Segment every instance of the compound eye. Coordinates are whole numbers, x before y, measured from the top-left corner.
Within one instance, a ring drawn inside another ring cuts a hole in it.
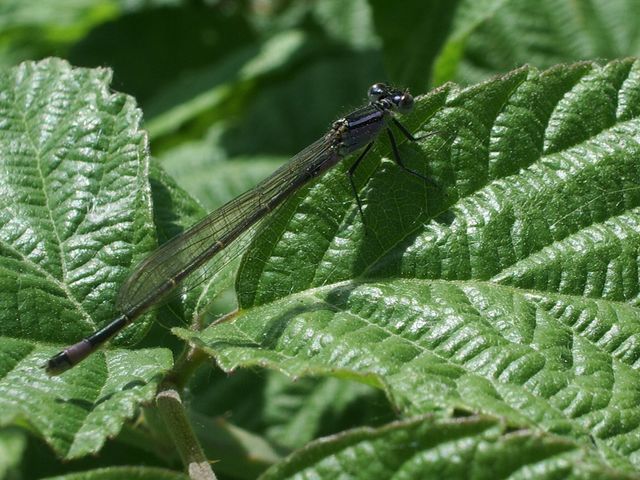
[[[405,93],[394,97],[394,103],[396,104],[398,112],[403,113],[407,113],[411,111],[413,107],[414,103],[413,96],[408,93]]]
[[[376,83],[370,87],[368,94],[368,97],[370,101],[376,101],[381,99],[385,94],[387,89],[386,85],[385,85],[381,83]]]

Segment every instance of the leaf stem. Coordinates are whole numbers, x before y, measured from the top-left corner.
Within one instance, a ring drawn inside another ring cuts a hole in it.
[[[196,480],[217,480],[215,475],[190,424],[184,407],[177,389],[171,383],[164,383],[156,396],[156,404],[161,416],[186,468],[191,479]]]
[[[204,362],[210,359],[210,356],[197,346],[187,344],[177,359],[173,368],[165,378],[165,381],[172,383],[181,391],[188,382],[196,369]],[[229,321],[237,316],[239,310],[235,310],[214,321],[211,325]],[[192,326],[192,330],[197,331],[201,330],[202,326],[199,322],[195,322]]]
[[[209,356],[201,349],[192,345],[186,345],[184,350],[177,359],[173,368],[165,377],[165,381],[174,385],[178,390],[182,391],[192,376],[194,372],[201,364],[209,359]]]

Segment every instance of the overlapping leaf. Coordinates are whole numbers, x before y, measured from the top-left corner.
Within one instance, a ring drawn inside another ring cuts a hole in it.
[[[369,428],[357,429],[313,442],[266,472],[261,478],[267,480],[294,478],[330,478],[335,476],[356,479],[385,478],[445,478],[449,479],[522,478],[589,478],[612,479],[633,478],[633,476],[624,476],[602,466],[598,461],[562,438],[555,436],[542,436],[531,430],[510,430],[508,426],[492,418],[474,417],[440,420],[427,416],[396,422],[377,429]]]
[[[512,425],[561,436],[576,447],[604,458],[604,465],[629,472],[640,465],[640,377],[638,373],[640,314],[636,307],[639,290],[637,257],[640,195],[640,63],[631,59],[600,66],[589,63],[558,67],[542,72],[527,67],[466,90],[448,85],[419,100],[416,113],[407,123],[429,134],[416,145],[406,143],[400,148],[405,162],[434,178],[438,188],[425,187],[385,160],[360,194],[366,200],[363,227],[342,168],[333,172],[279,212],[245,256],[238,281],[240,303],[247,311],[232,323],[213,326],[201,334],[183,331],[179,334],[213,353],[225,370],[248,365],[266,365],[291,375],[330,374],[352,378],[383,387],[394,404],[407,414],[460,409],[497,415]],[[375,156],[362,173],[374,170]]]
[[[634,0],[610,0],[606,1],[576,0],[546,0],[541,2],[528,0],[462,0],[458,8],[453,28],[440,56],[436,69],[436,84],[449,79],[469,84],[477,82],[497,73],[509,70],[515,65],[532,64],[539,68],[547,68],[556,64],[584,59],[611,59],[640,54],[640,37],[635,22],[629,20],[640,16],[640,4]]]

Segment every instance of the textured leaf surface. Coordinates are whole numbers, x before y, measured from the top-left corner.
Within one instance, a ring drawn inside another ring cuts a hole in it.
[[[73,69],[63,61],[53,59],[39,63],[26,63],[0,75],[0,274],[0,423],[19,421],[30,424],[58,453],[73,457],[96,451],[108,436],[116,435],[123,421],[132,416],[139,402],[151,400],[161,373],[171,366],[171,353],[165,349],[132,351],[114,349],[99,353],[84,366],[58,378],[48,378],[41,367],[48,357],[68,344],[76,341],[113,318],[115,292],[133,263],[155,244],[148,177],[148,157],[145,134],[139,129],[140,114],[130,97],[109,92],[110,71]],[[148,327],[148,320],[142,320],[121,336],[120,341],[129,344],[140,339]]]
[[[362,226],[342,166],[280,210],[245,256],[238,280],[239,299],[246,311],[232,323],[216,325],[199,334],[183,331],[179,333],[214,354],[224,369],[257,364],[281,370],[289,375],[332,374],[384,387],[393,403],[408,414],[459,409],[498,415],[510,423],[559,435],[606,458],[610,466],[628,471],[640,466],[640,404],[638,281],[638,207],[640,203],[640,119],[640,65],[631,59],[600,66],[584,63],[540,72],[528,67],[465,90],[448,85],[418,100],[417,113],[406,121],[409,126],[438,134],[400,147],[404,161],[434,178],[440,188],[426,188],[385,159],[362,191],[367,229]],[[360,174],[373,172],[377,158],[373,156]]]
[[[439,420],[425,416],[392,423],[378,429],[367,428],[354,430],[313,442],[269,470],[262,476],[262,480],[317,478],[344,478],[359,479],[382,478],[391,479],[424,478],[471,479],[506,478],[538,479],[543,478],[634,478],[619,475],[603,466],[598,458],[590,457],[586,451],[557,436],[539,434],[530,430],[511,430],[493,418],[471,417],[448,420]]]

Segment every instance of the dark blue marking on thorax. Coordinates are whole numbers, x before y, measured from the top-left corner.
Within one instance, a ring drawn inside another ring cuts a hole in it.
[[[344,118],[347,126],[347,130],[343,136],[342,143],[343,154],[348,154],[364,146],[373,141],[384,126],[386,122],[386,113],[382,110],[371,105],[358,110]]]

